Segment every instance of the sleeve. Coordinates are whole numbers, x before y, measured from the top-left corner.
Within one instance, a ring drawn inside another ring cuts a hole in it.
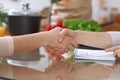
[[[0,37],[0,56],[4,57],[11,56],[13,55],[14,49],[14,45],[13,38],[9,36],[5,37]]]
[[[119,45],[120,45],[120,32],[116,31],[112,31],[110,32],[106,32],[110,35],[112,42],[112,46]]]

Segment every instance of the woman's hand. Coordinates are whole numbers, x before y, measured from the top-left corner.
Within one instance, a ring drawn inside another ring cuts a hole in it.
[[[113,53],[115,57],[120,58],[120,45],[116,46],[114,46],[106,49],[105,51],[110,52],[108,51],[113,51],[115,53]]]
[[[65,51],[72,50],[77,46],[77,44],[75,40],[73,40],[75,39],[69,36],[64,36],[64,39],[61,41],[59,41],[59,37],[60,38],[62,34],[61,35],[62,28],[58,28],[60,27],[53,29],[49,31],[48,31],[47,35],[48,33],[47,38],[47,45],[50,45],[56,47],[60,47],[64,49]],[[64,33],[63,32],[63,34],[64,34]]]
[[[74,39],[75,40],[76,40],[76,35],[74,31],[72,30],[66,29],[62,29],[62,31],[60,33],[59,38],[59,42],[62,42],[66,36],[68,36]],[[75,41],[75,42],[76,42],[77,41]]]
[[[65,36],[67,35],[64,36],[64,30],[63,32],[61,28],[56,28],[48,32],[47,39],[48,37],[47,42],[47,46],[45,46],[45,49],[50,56],[57,62],[59,62],[63,59],[62,54],[63,54],[69,50],[73,50],[77,45],[76,42],[73,37],[67,36],[69,35]],[[60,41],[59,40],[59,39],[62,35],[65,37],[61,37],[64,39]],[[65,33],[66,35],[66,30]]]
[[[44,47],[46,48],[45,49],[47,53],[48,53],[51,58],[57,62],[59,62],[63,59],[65,58],[61,55],[64,54],[64,50],[62,48],[58,47],[53,47],[48,45]]]

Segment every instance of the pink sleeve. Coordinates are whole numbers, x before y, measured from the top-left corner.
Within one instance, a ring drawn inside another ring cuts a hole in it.
[[[4,57],[13,55],[14,49],[14,45],[13,38],[9,36],[7,37],[0,37],[0,56]]]
[[[116,31],[112,31],[110,32],[106,32],[109,33],[112,40],[112,46],[119,45],[120,45],[120,32]]]

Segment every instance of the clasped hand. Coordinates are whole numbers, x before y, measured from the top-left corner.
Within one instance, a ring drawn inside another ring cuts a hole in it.
[[[48,42],[47,40],[48,43],[45,47],[45,49],[50,56],[56,61],[58,62],[62,60],[63,59],[62,54],[63,54],[68,51],[71,50],[73,50],[77,45],[77,44],[76,40],[74,36],[74,32],[71,30],[59,28],[56,28],[50,31],[48,31],[48,36],[50,37],[47,38]]]

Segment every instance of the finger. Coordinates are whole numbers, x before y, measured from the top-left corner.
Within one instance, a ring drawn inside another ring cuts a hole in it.
[[[52,53],[51,49],[52,51],[52,47],[47,45],[47,46],[44,47],[47,53],[50,54]]]
[[[114,52],[113,54],[116,58],[117,57],[117,53]]]
[[[120,54],[119,52],[117,58],[120,58]]]
[[[64,54],[65,50],[64,52],[64,49],[60,49],[56,51],[54,51],[55,53],[60,55]]]
[[[120,53],[120,49],[118,49],[113,52],[117,53]]]
[[[113,52],[120,53],[120,49],[117,49]]]
[[[54,48],[50,46],[46,46],[45,49],[48,55],[49,54],[50,56],[54,55]]]
[[[63,41],[65,36],[67,35],[69,31],[66,29],[64,29],[60,32],[58,41],[61,42]]]
[[[116,58],[117,56],[117,50],[114,50],[113,56],[114,55]]]
[[[51,50],[53,49],[53,47],[49,45],[45,46],[45,47]]]
[[[78,44],[77,43],[74,39],[72,40],[71,41],[71,46],[72,44],[74,48],[77,47]]]
[[[68,45],[68,50],[74,50],[74,46],[72,45]]]
[[[120,49],[120,46],[115,46],[113,47],[107,48],[105,51],[109,52],[107,51],[113,51],[117,49]]]
[[[65,58],[60,54],[63,54],[63,49],[59,47],[52,47],[48,45],[48,46],[45,47],[46,50],[50,57],[52,57],[52,58],[55,62],[59,62],[63,59]],[[59,50],[58,51],[58,49],[59,49]]]
[[[59,50],[61,50],[61,48],[60,47],[55,47],[53,48],[55,53],[56,52]]]
[[[66,52],[62,49],[60,50],[58,50],[58,54],[64,54]]]
[[[118,58],[120,58],[120,49],[114,51],[114,55]]]
[[[54,47],[53,50],[56,54],[61,54],[59,55],[64,54],[64,49],[60,47]]]
[[[115,47],[111,47],[104,50],[107,52],[114,51],[115,49]]]

